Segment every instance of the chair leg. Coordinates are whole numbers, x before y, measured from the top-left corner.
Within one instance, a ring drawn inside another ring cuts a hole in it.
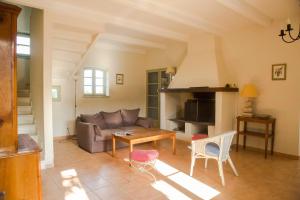
[[[219,174],[221,178],[222,184],[224,186],[225,186],[225,182],[223,170],[222,161],[218,161]]]
[[[191,161],[190,172],[190,176],[193,176],[193,172],[195,161],[196,158],[193,156],[192,155]]]
[[[233,171],[236,176],[240,176],[239,175],[229,155],[228,160],[228,161]]]
[[[207,168],[208,160],[208,158],[205,158],[205,170]]]

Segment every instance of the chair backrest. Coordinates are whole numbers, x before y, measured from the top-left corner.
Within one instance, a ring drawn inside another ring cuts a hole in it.
[[[220,139],[221,137],[220,147],[219,145],[220,149],[220,152],[219,159],[224,160],[226,160],[228,158],[229,152],[233,138],[236,133],[236,131],[231,131],[227,132],[223,134],[219,135]]]

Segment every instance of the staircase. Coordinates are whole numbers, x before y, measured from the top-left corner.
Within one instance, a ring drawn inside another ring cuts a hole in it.
[[[32,108],[30,95],[30,91],[28,90],[18,90],[18,134],[29,134],[37,143],[38,141],[38,136],[36,132],[36,127],[33,114],[32,112]]]

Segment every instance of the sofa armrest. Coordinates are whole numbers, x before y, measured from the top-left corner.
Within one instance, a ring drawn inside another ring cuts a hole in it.
[[[95,128],[98,127],[94,124],[77,121],[76,126],[76,132],[78,140],[78,142],[79,146],[86,150],[90,152],[92,151],[92,146],[94,141],[95,135]]]
[[[142,117],[138,117],[137,122],[136,120],[136,125],[141,126],[145,128],[152,128],[153,126],[153,120],[150,118]]]

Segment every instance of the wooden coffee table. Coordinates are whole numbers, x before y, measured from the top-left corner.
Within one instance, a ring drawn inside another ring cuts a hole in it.
[[[116,140],[118,140],[129,144],[129,159],[131,160],[130,154],[133,150],[133,145],[142,143],[151,142],[151,141],[156,142],[157,140],[168,139],[172,139],[172,149],[174,156],[176,153],[176,132],[172,131],[158,129],[150,128],[152,129],[139,130],[135,130],[131,133],[134,135],[125,136],[121,136],[113,134],[112,141],[112,155],[114,158],[115,154],[116,144]]]

